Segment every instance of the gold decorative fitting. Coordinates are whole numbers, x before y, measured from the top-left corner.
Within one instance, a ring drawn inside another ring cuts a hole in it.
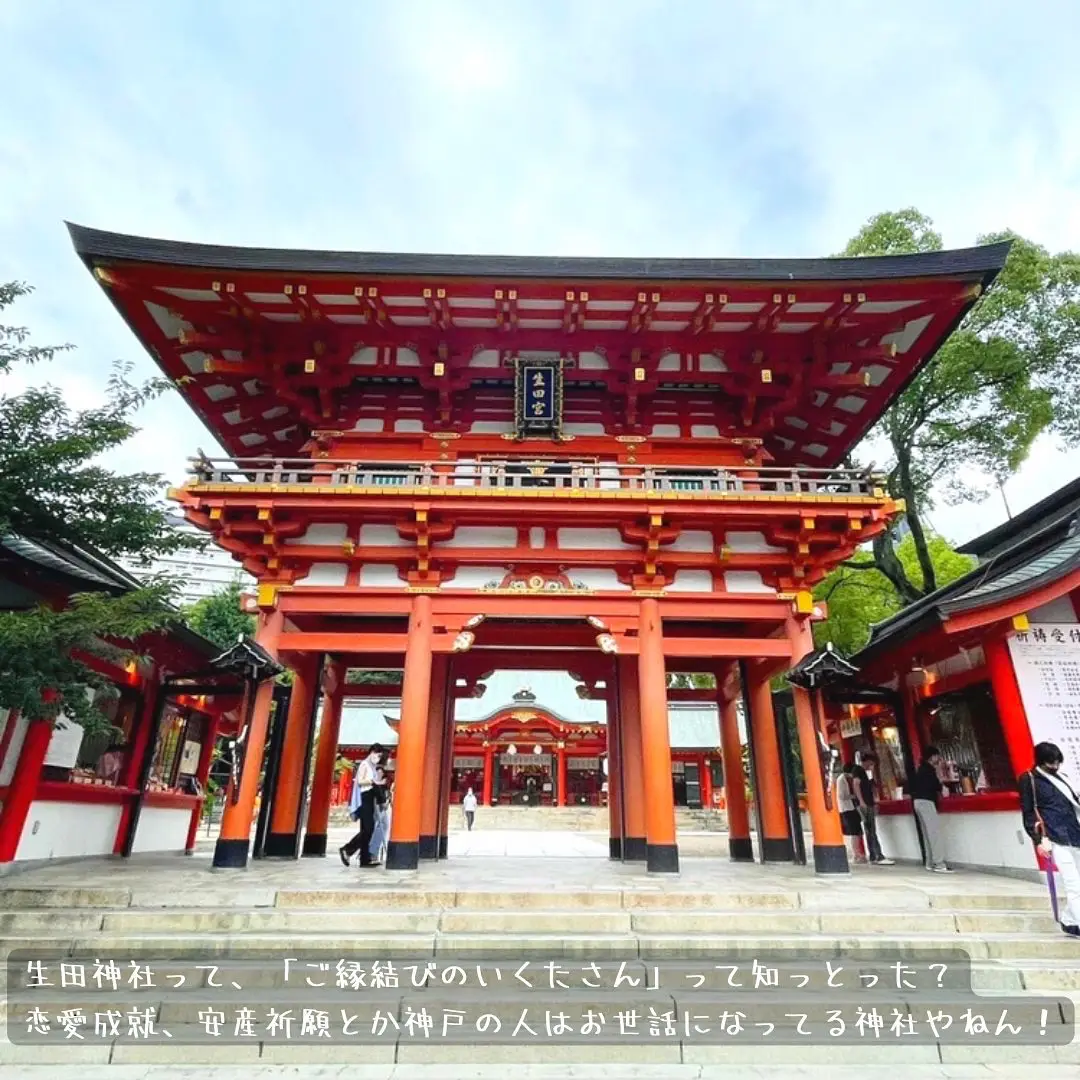
[[[446,299],[446,291],[443,287],[436,290],[436,299]]]
[[[782,303],[782,298],[783,300],[782,294],[776,293],[778,294],[773,294],[773,303],[778,305]]]
[[[634,368],[634,382],[644,382],[646,377],[645,369],[641,367]]]
[[[894,506],[897,513],[906,513],[906,499],[899,498],[894,500]]]
[[[508,293],[508,299],[512,301],[517,301],[517,289],[511,289]]]
[[[287,284],[283,287],[283,291],[285,295],[290,296],[293,294],[293,287],[291,284]]]
[[[627,459],[627,464],[636,464],[637,460],[636,456],[630,455]]]
[[[580,293],[580,300],[587,303],[589,299],[589,293],[584,291]]]
[[[843,304],[850,304],[852,301],[852,294],[848,293],[843,293]]]
[[[277,583],[267,583],[263,584],[259,584],[257,591],[257,605],[262,608],[274,608],[276,605],[277,594],[279,587]]]
[[[307,286],[303,284],[299,285],[297,290],[299,295],[303,296],[307,294]]]
[[[717,298],[717,303],[722,306],[728,304],[728,298],[727,294],[719,294]]]
[[[1019,632],[1027,632],[1030,628],[1029,616],[1025,613],[1016,615],[1012,619],[1012,625],[1015,630]]]
[[[794,304],[796,301],[796,295],[792,293],[787,295],[787,300],[788,304]]]
[[[434,364],[433,369],[433,374],[437,377],[442,377],[445,373],[445,364],[440,361]]]
[[[230,282],[226,284],[225,288],[226,294],[231,294],[235,292],[235,284]]]
[[[497,300],[502,300],[504,296],[502,289],[495,290],[494,298]]]
[[[313,358],[307,358],[304,363],[304,371],[309,374],[316,372],[316,360]]]
[[[659,304],[661,297],[661,293],[652,293],[651,296],[651,302],[654,304]]]
[[[373,298],[377,297],[378,293],[378,289],[376,287],[372,286],[367,289],[367,294],[369,298]]]
[[[764,368],[761,371],[761,382],[767,384],[772,382],[772,373],[770,369]]]
[[[223,509],[219,507],[215,507],[210,510],[209,516],[211,520],[222,520],[223,516]]]
[[[354,297],[362,298],[364,294],[364,288],[359,286],[354,288],[353,293]]]
[[[212,291],[217,292],[222,292],[222,283],[219,281],[213,281],[211,285]]]
[[[858,303],[862,304],[866,302],[866,293],[858,293],[857,296]]]
[[[429,288],[424,288],[422,291],[422,297],[425,299],[432,299],[432,290]]]
[[[795,609],[798,614],[813,614],[814,604],[812,594],[807,591],[797,591],[795,598]]]

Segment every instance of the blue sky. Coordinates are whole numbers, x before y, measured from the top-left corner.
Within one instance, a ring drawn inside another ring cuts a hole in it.
[[[838,1],[557,0],[338,2],[80,0],[0,0],[0,280],[26,279],[38,292],[6,320],[31,324],[38,342],[71,341],[79,350],[29,377],[53,380],[79,405],[95,400],[113,358],[131,359],[146,376],[153,369],[70,249],[63,221],[166,238],[267,246],[583,255],[814,255],[835,252],[872,212],[915,205],[932,216],[951,247],[969,244],[981,233],[1009,226],[1053,248],[1080,248],[1080,76],[1073,52],[1080,37],[1080,5],[1073,0],[1026,5],[995,1],[885,4]],[[118,457],[120,465],[154,468],[180,480],[186,456],[210,439],[177,398],[148,408],[143,431]],[[1014,512],[1078,474],[1080,459],[1044,440],[1007,491]],[[933,522],[957,541],[996,523],[1004,510],[998,498],[974,508],[939,508]]]

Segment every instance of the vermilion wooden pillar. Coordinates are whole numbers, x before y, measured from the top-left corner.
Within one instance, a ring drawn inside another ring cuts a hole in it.
[[[739,733],[737,702],[733,700],[721,702],[720,708],[723,775],[729,838],[729,855],[732,860],[753,862],[754,856],[750,832],[749,815],[746,797],[746,783],[742,752],[742,745]]]
[[[825,783],[822,774],[820,751],[821,740],[824,736],[819,719],[821,703],[812,701],[811,692],[793,686],[794,704],[813,840],[814,865],[817,873],[826,874],[849,873],[849,867],[837,808],[834,801],[831,809],[827,806]],[[788,633],[793,648],[792,665],[796,664],[814,648],[809,624],[789,620]]]
[[[423,771],[422,808],[419,842],[419,858],[424,859],[438,859],[438,831],[440,812],[439,798],[440,794],[444,739],[453,737],[447,730],[447,714],[449,655],[434,656],[432,662],[431,687]]]
[[[336,663],[330,674],[332,691],[324,695],[306,830],[301,855],[308,857],[323,857],[326,853],[330,810],[344,696],[345,666]]]
[[[761,800],[762,817],[761,858],[763,862],[791,862],[795,857],[786,808],[785,794],[773,703],[769,679],[763,678],[751,682],[749,689],[756,780],[761,790],[755,792],[755,797]]]
[[[15,858],[27,818],[36,793],[42,768],[52,736],[53,727],[48,720],[32,720],[27,726],[15,771],[0,808],[0,865],[12,862]]]
[[[1014,775],[1018,777],[1034,766],[1034,744],[1006,637],[993,637],[983,641],[983,647],[999,718]]]
[[[487,806],[491,805],[493,794],[494,749],[490,747],[484,749],[483,764],[482,792],[480,800],[481,804]]]
[[[623,857],[623,820],[622,787],[621,725],[617,673],[613,673],[607,693],[607,770],[609,821],[609,858],[620,861]]]
[[[447,858],[449,824],[450,800],[454,754],[455,719],[456,699],[454,688],[454,664],[451,658],[447,683],[447,719],[446,736],[443,742],[440,785],[440,800],[438,834],[438,859]]]
[[[712,783],[711,766],[704,754],[698,754],[699,779],[702,807],[707,810],[712,808]]]
[[[294,858],[298,854],[302,795],[305,779],[303,774],[311,738],[314,713],[318,693],[319,657],[306,656],[296,665],[272,807],[270,827],[266,840],[265,856]]]
[[[567,758],[565,748],[556,748],[557,766],[556,791],[556,805],[561,807],[566,805],[567,801]]]
[[[622,760],[622,788],[624,816],[623,857],[626,861],[645,861],[647,853],[644,782],[640,712],[640,693],[636,657],[618,657],[620,729],[620,749]]]
[[[646,864],[648,872],[677,873],[679,868],[676,831],[662,626],[658,601],[650,598],[642,601],[639,619],[639,675],[642,756],[644,779],[646,830]]]
[[[253,691],[254,697],[249,716],[241,716],[241,724],[248,724],[243,746],[236,749],[242,758],[238,784],[235,791],[230,783],[212,865],[218,868],[241,868],[247,865],[251,829],[260,782],[274,686],[274,680],[266,680]],[[278,639],[282,630],[283,616],[278,610],[261,615],[256,641],[276,659]]]
[[[418,868],[424,766],[432,671],[432,600],[429,594],[418,594],[413,601],[405,658],[394,788],[394,797],[390,839],[387,847],[386,870],[410,870]]]

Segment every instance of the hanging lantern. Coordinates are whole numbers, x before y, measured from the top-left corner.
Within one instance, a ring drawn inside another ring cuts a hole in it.
[[[538,744],[533,746],[533,754],[537,756],[541,755],[542,751],[542,747]]]
[[[510,755],[517,755],[517,747],[512,743],[507,746],[507,753]]]

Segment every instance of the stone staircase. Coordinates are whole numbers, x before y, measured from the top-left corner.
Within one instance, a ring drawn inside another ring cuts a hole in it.
[[[102,886],[33,888],[14,880],[0,891],[0,947],[6,953],[33,949],[103,959],[138,953],[163,959],[157,974],[219,963],[227,973],[235,956],[248,998],[227,998],[227,1004],[293,1003],[340,1012],[342,993],[310,988],[284,999],[280,958],[414,957],[465,966],[480,956],[540,957],[555,954],[605,966],[625,961],[644,974],[654,962],[685,964],[687,971],[709,970],[722,957],[736,962],[769,957],[791,971],[821,971],[820,956],[851,957],[869,968],[886,950],[913,960],[958,948],[971,957],[971,984],[979,993],[1010,996],[1058,994],[1080,1002],[1080,944],[1062,935],[1050,920],[1045,897],[1035,892],[965,888],[959,877],[941,892],[895,887],[775,888],[691,891],[637,885],[575,891],[440,890],[413,879],[406,888],[378,871],[345,888],[251,887],[242,875],[209,876],[189,890]],[[207,991],[167,986],[141,991],[137,1000],[177,1037],[174,1043],[74,1040],[44,1047],[0,1041],[0,1075],[10,1066],[107,1066],[112,1069],[142,1064],[268,1067],[316,1063],[475,1066],[532,1062],[670,1066],[665,1076],[701,1076],[700,1067],[887,1065],[898,1057],[911,1066],[1024,1063],[1041,1067],[1080,1064],[1080,1046],[967,1046],[942,1043],[814,1044],[799,1043],[702,1045],[686,1038],[629,1040],[612,1044],[450,1043],[400,1036],[374,1046],[338,1039],[302,1044],[259,1038],[239,1044],[181,1044],[184,1035],[198,1038],[200,1012],[222,1000]],[[520,999],[509,990],[487,998],[507,1021],[516,1015]],[[769,1003],[782,1026],[796,1005],[779,989]],[[693,1004],[680,991],[659,999],[685,1011]],[[72,1007],[72,990],[44,1000],[57,1009]],[[385,989],[379,999],[396,1009],[402,992]],[[1064,1023],[1064,1015],[1051,1009],[1048,1023]],[[603,1008],[603,992],[586,997]],[[843,993],[837,1003],[866,1000]]]

